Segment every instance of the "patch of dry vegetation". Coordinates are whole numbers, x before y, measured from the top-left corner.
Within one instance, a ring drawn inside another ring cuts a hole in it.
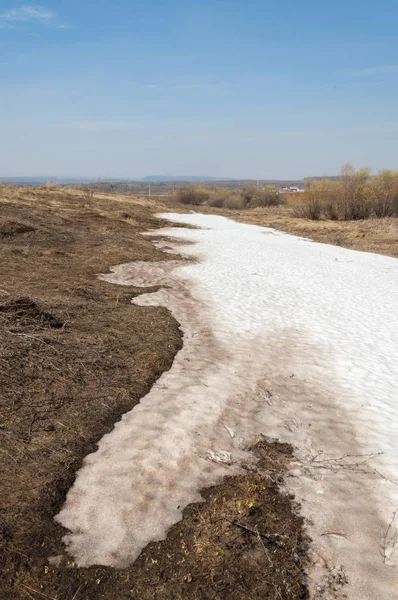
[[[240,210],[246,208],[277,206],[284,204],[284,200],[278,190],[273,186],[262,188],[246,184],[243,188],[234,190],[222,188],[210,188],[190,186],[181,189],[171,193],[168,196],[169,203],[185,204],[195,206],[206,206],[236,210]]]
[[[210,191],[204,187],[189,186],[179,190],[175,192],[172,192],[168,195],[171,199],[182,204],[196,206],[198,206],[206,203],[210,196]]]
[[[350,164],[346,164],[342,168],[339,176],[336,180],[324,179],[318,182],[307,180],[306,196],[302,202],[296,205],[295,214],[300,217],[311,219],[316,221],[321,219],[349,221],[360,220],[372,218],[381,218],[398,217],[398,172],[385,170],[372,177],[368,169],[361,169],[356,172]]]

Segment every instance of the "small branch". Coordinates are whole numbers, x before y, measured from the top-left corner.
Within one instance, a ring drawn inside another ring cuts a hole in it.
[[[78,588],[73,597],[72,600],[76,600],[77,596],[77,595],[82,587],[83,587],[83,584],[81,584]]]
[[[56,353],[59,353],[59,350],[54,347],[53,345],[37,336],[24,333],[18,333],[8,330],[5,331],[10,335],[16,336],[19,337],[24,337],[38,341],[48,346],[53,349]]]
[[[273,563],[270,557],[269,552],[262,541],[260,532],[258,530],[258,525],[256,525],[255,528],[255,530],[257,534],[257,538],[260,543],[269,562],[271,567],[273,567]]]
[[[226,517],[222,518],[226,520],[232,524],[256,536],[256,537],[260,536],[265,539],[271,544],[275,545],[280,546],[280,545],[276,540],[272,539],[271,535],[277,537],[283,537],[279,534],[264,534],[259,532],[257,528],[253,529],[243,524],[238,522],[239,521],[232,520]]]
[[[48,600],[57,600],[56,598],[48,596],[33,588],[25,584],[21,584],[21,586],[31,591]]]
[[[396,486],[398,486],[398,481],[388,478],[368,462],[379,456],[384,454],[382,451],[374,453],[366,454],[349,454],[334,458],[317,459],[324,453],[320,452],[308,460],[298,460],[305,467],[311,468],[328,469],[331,471],[336,471],[339,469],[353,470],[358,469],[358,471],[366,474],[372,472],[379,477],[391,483]],[[364,460],[352,460],[362,458]],[[347,462],[348,459],[351,462]]]
[[[362,454],[355,455],[351,454],[344,455],[340,457],[323,459],[318,460],[318,456],[322,453],[319,453],[311,459],[310,464],[317,464],[321,465],[325,463],[329,463],[336,464],[342,468],[346,467],[357,466],[363,464],[376,457],[383,454],[383,452],[376,452],[378,453]],[[348,459],[356,459],[358,458],[364,458],[365,460],[359,462],[357,461],[349,463],[342,462]]]
[[[391,520],[387,528],[383,537],[382,546],[382,555],[384,564],[386,564],[389,559],[390,554],[394,551],[398,543],[398,532],[397,528],[393,533],[393,527],[396,517],[398,513],[398,507],[394,512]]]

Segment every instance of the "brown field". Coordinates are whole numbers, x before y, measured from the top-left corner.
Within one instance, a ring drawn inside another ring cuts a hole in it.
[[[302,521],[281,486],[291,452],[287,446],[263,441],[253,448],[260,460],[258,469],[203,492],[207,502],[187,507],[183,521],[173,527],[165,541],[149,545],[131,568],[121,570],[99,567],[81,569],[64,556],[59,567],[50,566],[48,557],[64,554],[61,527],[54,522],[84,457],[95,449],[96,442],[147,393],[160,374],[170,368],[183,340],[178,324],[166,309],[134,306],[129,301],[143,289],[121,287],[98,280],[96,274],[107,272],[112,265],[138,260],[169,260],[140,232],[163,225],[152,213],[165,207],[158,202],[97,193],[93,198],[78,191],[53,188],[20,188],[0,186],[0,470],[2,484],[0,494],[0,598],[7,600],[86,600],[207,599],[252,600],[261,598],[295,600],[307,597],[303,573],[307,547]],[[249,213],[233,211],[234,218],[287,227],[291,217],[253,210]]]

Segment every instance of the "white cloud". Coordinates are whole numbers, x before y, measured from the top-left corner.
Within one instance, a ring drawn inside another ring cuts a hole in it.
[[[11,9],[0,14],[0,22],[3,28],[13,27],[8,24],[11,22],[18,22],[35,21],[43,24],[54,25],[55,13],[52,11],[40,5],[22,5],[20,8]]]

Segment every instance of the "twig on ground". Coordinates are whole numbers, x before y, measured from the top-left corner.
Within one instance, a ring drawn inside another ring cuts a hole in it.
[[[76,600],[77,596],[77,595],[82,587],[83,587],[83,584],[81,584],[78,588],[71,600]]]
[[[260,533],[257,529],[253,529],[235,520],[232,520],[226,517],[222,518],[226,520],[232,524],[256,536],[256,537],[260,536],[265,539],[271,544],[275,545],[280,546],[280,545],[277,540],[271,538],[274,537],[279,537],[277,538],[284,537],[279,534],[268,534]]]
[[[383,474],[377,469],[371,466],[370,465],[370,469],[377,475],[381,478],[389,482],[398,487],[398,481],[394,480],[389,478]]]
[[[270,557],[269,552],[265,546],[262,540],[261,535],[258,529],[258,525],[256,525],[254,529],[255,530],[257,534],[257,538],[262,547],[267,558],[269,562],[271,567],[273,566],[273,563]]]
[[[359,455],[351,454],[347,454],[340,457],[328,458],[318,460],[318,456],[322,455],[322,452],[320,452],[310,460],[310,464],[317,464],[322,465],[326,463],[333,464],[337,464],[339,467],[346,468],[358,466],[366,463],[370,460],[378,456],[383,454],[383,452],[379,452],[366,454],[357,454]],[[359,462],[355,461],[347,463],[343,462],[349,459],[357,459],[360,458],[364,458],[365,460]]]
[[[26,337],[42,343],[48,346],[53,349],[56,353],[59,353],[59,350],[54,347],[53,345],[37,336],[24,333],[19,333],[13,332],[9,330],[6,330],[7,333],[14,336],[21,337]]]
[[[361,472],[366,473],[373,472],[374,474],[398,487],[398,481],[391,479],[386,476],[368,462],[379,456],[385,454],[381,451],[367,454],[349,454],[333,458],[318,459],[323,453],[322,451],[317,453],[314,457],[311,457],[309,461],[299,460],[304,466],[311,468],[323,468],[332,470],[347,469],[353,470],[357,469]],[[360,461],[352,459],[364,458]],[[367,470],[363,469],[366,465]],[[348,460],[351,462],[346,462]]]
[[[36,590],[25,584],[21,584],[22,587],[24,587],[29,590],[48,600],[57,600],[56,598],[52,597],[49,596],[37,590]]]
[[[384,564],[388,564],[391,555],[398,545],[398,529],[394,525],[395,520],[398,513],[398,507],[394,512],[391,520],[383,536],[382,541],[381,552],[383,559]]]

